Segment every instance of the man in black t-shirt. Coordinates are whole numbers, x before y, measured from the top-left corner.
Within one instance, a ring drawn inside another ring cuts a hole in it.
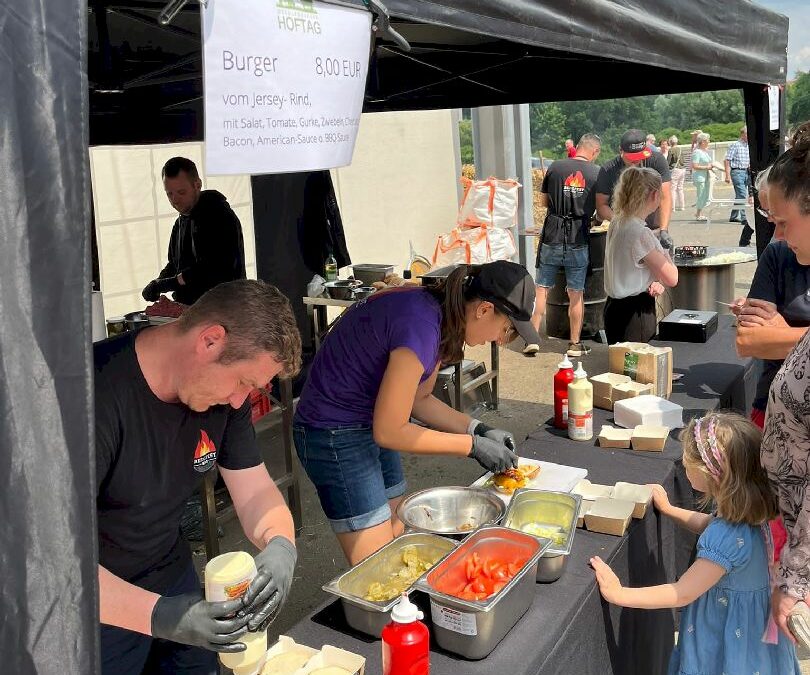
[[[671,250],[673,246],[672,238],[668,230],[672,207],[671,184],[671,177],[668,163],[661,153],[653,153],[647,145],[644,133],[636,129],[631,129],[622,136],[620,143],[620,154],[601,167],[596,189],[596,213],[604,220],[613,220],[614,215],[611,207],[613,192],[625,168],[632,165],[655,169],[661,176],[662,184],[660,207],[647,218],[648,227],[653,230],[663,246]]]
[[[593,134],[585,134],[580,138],[574,159],[562,159],[554,161],[545,174],[538,205],[547,207],[547,215],[545,219],[536,261],[536,307],[531,321],[538,331],[545,311],[548,289],[554,286],[558,269],[565,268],[566,288],[569,299],[570,342],[568,356],[581,357],[590,351],[580,340],[584,311],[583,297],[588,265],[588,246],[590,222],[595,208],[595,190],[600,168],[593,163],[602,148],[600,138]],[[539,351],[539,344],[528,344],[523,352],[529,354]]]
[[[262,630],[281,605],[289,590],[296,558],[292,517],[257,448],[247,396],[279,374],[291,375],[300,368],[300,338],[289,302],[277,289],[261,281],[246,280],[223,283],[204,295],[175,322],[111,338],[94,346],[95,380],[96,463],[102,672],[106,674],[174,673],[217,675],[216,652],[243,651],[239,638],[247,630]],[[255,557],[258,573],[243,597],[225,602],[207,602],[202,597],[187,543],[181,537],[179,525],[185,501],[213,466],[218,466],[245,534],[260,551]]]

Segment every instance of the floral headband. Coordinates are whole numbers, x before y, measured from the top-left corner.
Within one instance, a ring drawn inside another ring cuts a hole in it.
[[[695,421],[694,432],[695,441],[702,460],[707,469],[715,481],[719,481],[723,472],[723,454],[717,442],[715,431],[715,418],[710,416],[706,431],[707,442],[701,438],[701,432],[702,424],[706,421],[707,417],[699,418]]]

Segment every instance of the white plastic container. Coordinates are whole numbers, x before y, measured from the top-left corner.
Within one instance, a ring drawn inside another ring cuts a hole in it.
[[[569,409],[568,424],[568,435],[572,440],[587,441],[593,439],[593,385],[588,381],[586,372],[582,366],[582,362],[579,362],[578,367],[574,374],[574,381],[568,385],[568,405]]]
[[[617,425],[627,428],[634,428],[639,425],[678,428],[683,426],[683,407],[666,399],[651,395],[642,395],[634,398],[630,398],[615,402],[614,407],[614,418]]]
[[[213,602],[231,600],[242,596],[257,573],[255,563],[251,555],[243,551],[237,551],[223,554],[214,558],[207,563],[205,569],[205,591],[206,599]],[[262,632],[249,632],[237,639],[246,645],[246,651],[235,653],[221,653],[219,657],[223,665],[233,670],[236,675],[254,675],[263,666],[267,650],[266,630]]]

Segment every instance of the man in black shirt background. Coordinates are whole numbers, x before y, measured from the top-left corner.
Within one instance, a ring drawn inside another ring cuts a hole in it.
[[[301,342],[289,302],[275,287],[260,281],[242,280],[221,284],[204,295],[175,322],[117,336],[94,345],[97,504],[102,672],[106,674],[175,673],[218,675],[216,652],[244,650],[238,639],[247,630],[262,630],[280,607],[289,591],[296,559],[292,516],[263,462],[255,438],[247,395],[279,374],[292,375],[300,368]],[[185,501],[215,464],[219,468],[246,536],[259,550],[255,557],[258,573],[242,598],[225,602],[204,601],[188,547],[178,528]]]
[[[554,160],[545,175],[538,204],[548,208],[536,261],[536,304],[532,322],[538,332],[545,311],[548,289],[554,286],[558,269],[565,268],[566,288],[569,300],[570,345],[567,354],[573,357],[583,356],[591,351],[580,341],[584,312],[583,296],[589,261],[588,256],[589,228],[595,205],[595,190],[600,168],[593,163],[602,148],[600,138],[593,134],[585,134],[579,140],[574,158]],[[527,355],[539,351],[539,345],[529,343],[524,350]]]
[[[246,278],[243,236],[240,221],[222,194],[215,190],[203,190],[195,162],[183,157],[174,157],[167,161],[162,170],[162,178],[166,194],[171,204],[180,214],[173,226],[168,251],[168,263],[155,279],[149,282],[141,293],[146,301],[157,301],[161,293],[173,292],[175,301],[188,305],[192,304],[207,291],[220,283]]]
[[[622,173],[629,165],[640,166],[654,169],[661,175],[662,185],[660,207],[647,218],[647,226],[653,230],[664,248],[672,250],[674,246],[671,235],[668,230],[672,208],[671,175],[667,160],[661,153],[653,153],[648,146],[644,132],[637,129],[631,129],[622,136],[620,143],[620,152],[618,156],[601,167],[596,189],[596,208],[598,216],[604,220],[613,220],[614,215],[611,207],[614,188],[617,184]]]

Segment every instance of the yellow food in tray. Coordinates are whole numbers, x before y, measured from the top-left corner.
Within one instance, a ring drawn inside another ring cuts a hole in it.
[[[377,602],[385,602],[399,595],[409,587],[415,580],[436,563],[435,559],[428,560],[420,557],[417,548],[413,546],[407,546],[402,549],[402,566],[392,572],[389,578],[382,582],[373,582],[369,586],[364,599]]]

